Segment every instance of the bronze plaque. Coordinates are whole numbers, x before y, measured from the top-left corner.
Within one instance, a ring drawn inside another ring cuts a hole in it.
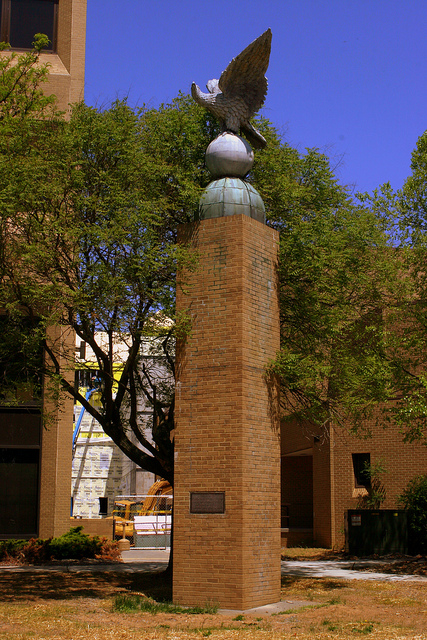
[[[225,492],[190,492],[190,513],[198,514],[202,514],[225,513]]]

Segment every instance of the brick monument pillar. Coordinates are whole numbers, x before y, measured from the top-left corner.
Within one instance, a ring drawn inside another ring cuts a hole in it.
[[[264,205],[257,191],[240,177],[248,171],[244,160],[254,156],[249,146],[240,136],[224,132],[208,147],[207,163],[215,178],[222,174],[217,160],[232,148],[232,155],[241,159],[231,172],[233,177],[219,178],[210,183],[200,202],[200,220],[181,229],[181,239],[194,248],[198,255],[198,265],[193,273],[182,275],[177,288],[177,311],[188,315],[190,331],[178,344],[177,365],[175,454],[173,601],[187,605],[217,603],[220,607],[242,610],[280,601],[280,436],[277,387],[266,375],[266,367],[279,348],[279,322],[276,269],[278,234],[265,225]]]

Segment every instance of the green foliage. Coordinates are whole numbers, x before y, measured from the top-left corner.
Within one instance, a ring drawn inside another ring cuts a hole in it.
[[[101,542],[100,538],[96,536],[92,537],[82,532],[83,527],[78,526],[71,529],[66,533],[59,537],[50,539],[49,550],[55,559],[71,559],[94,558],[101,552]]]
[[[18,120],[23,133],[26,133],[29,118],[46,119],[54,112],[55,96],[45,96],[41,85],[48,79],[48,64],[40,64],[39,59],[41,50],[49,44],[46,35],[36,33],[33,50],[22,54],[11,52],[7,55],[3,54],[0,59],[0,119],[2,130],[2,137],[8,137],[2,142],[10,142],[9,135],[14,124]],[[3,42],[0,46],[0,52],[8,49],[9,45]],[[11,145],[10,150],[13,154],[14,150]]]
[[[398,425],[406,442],[419,441],[427,445],[427,378],[425,373],[427,364],[426,318],[427,310],[427,164],[427,131],[419,139],[412,155],[411,173],[400,190],[394,192],[388,182],[376,191],[372,198],[364,194],[363,199],[381,221],[393,239],[395,260],[399,267],[395,288],[388,288],[386,295],[388,329],[386,359],[389,372],[390,397],[394,400],[387,410],[388,419]]]
[[[218,610],[218,606],[210,604],[203,606],[184,607],[168,602],[158,602],[140,595],[134,594],[120,594],[114,597],[113,611],[124,612],[128,612],[139,611],[154,614],[160,613],[187,614],[195,615],[202,614],[215,614]]]
[[[9,559],[16,560],[29,564],[40,564],[56,560],[75,560],[101,558],[105,561],[118,560],[120,556],[116,543],[94,536],[90,536],[82,532],[83,527],[79,526],[70,529],[68,532],[57,538],[22,540],[10,540],[0,541],[0,560]]]
[[[384,461],[381,459],[374,463],[365,463],[362,473],[369,480],[369,484],[367,487],[367,495],[361,496],[358,501],[358,509],[379,509],[385,500],[386,498],[386,490],[383,484],[382,479],[383,474],[387,473],[387,469]]]
[[[40,86],[48,71],[37,64],[38,49],[3,66],[4,85],[9,87],[0,102],[0,305],[14,318],[24,317],[33,335],[46,335],[49,326],[61,326],[72,331],[93,350],[101,380],[102,408],[91,406],[70,383],[66,369],[73,370],[76,356],[66,334],[44,341],[45,358],[42,373],[51,381],[50,394],[59,402],[61,389],[78,400],[129,458],[145,469],[173,482],[173,445],[169,436],[174,428],[173,385],[159,384],[147,367],[143,368],[140,355],[143,336],[157,337],[166,359],[169,374],[173,376],[174,334],[164,316],[176,321],[180,336],[192,330],[184,314],[175,318],[176,270],[197,269],[197,258],[177,243],[177,224],[193,220],[200,195],[210,179],[204,164],[204,151],[219,127],[189,96],[180,95],[170,104],[134,110],[121,100],[102,110],[74,104],[68,121],[54,109],[50,99],[44,99]],[[268,141],[267,148],[259,152],[249,178],[265,200],[268,223],[280,232],[279,279],[281,333],[281,349],[270,370],[281,379],[283,413],[322,430],[333,419],[349,418],[356,430],[379,403],[390,396],[396,366],[384,357],[389,339],[383,318],[384,294],[396,280],[398,265],[387,250],[384,218],[374,208],[355,204],[346,189],[338,184],[327,157],[314,148],[302,154],[289,146],[267,120],[261,119],[258,126]],[[154,445],[147,437],[136,403],[141,393],[155,409]],[[114,382],[115,342],[126,345],[117,389]],[[24,372],[29,379],[37,372],[35,340],[33,356],[26,347]],[[3,379],[3,396],[12,395],[13,380]],[[13,82],[16,67],[21,69],[22,82]]]
[[[253,178],[264,199],[269,223],[280,232],[279,279],[281,338],[281,350],[271,368],[281,380],[283,410],[285,415],[323,431],[331,418],[340,421],[347,417],[358,431],[376,405],[388,397],[390,372],[383,356],[387,338],[382,313],[384,291],[395,281],[397,266],[390,258],[384,226],[375,212],[354,202],[345,188],[339,185],[332,171],[327,157],[315,149],[308,149],[305,154],[300,154],[281,141],[271,125],[265,122],[263,134],[268,138],[269,146],[257,155]]]
[[[58,394],[58,383],[85,406],[128,457],[148,470],[173,482],[173,455],[169,434],[173,427],[173,405],[171,411],[171,390],[165,385],[155,385],[148,372],[141,373],[140,353],[143,336],[157,336],[164,346],[169,367],[173,369],[171,328],[161,317],[174,318],[176,265],[191,265],[195,260],[176,240],[177,224],[192,219],[205,177],[203,158],[210,130],[209,120],[188,97],[180,96],[171,104],[156,110],[145,109],[133,110],[123,100],[102,111],[80,104],[74,106],[69,122],[57,115],[47,123],[27,118],[28,142],[25,148],[18,146],[12,163],[5,147],[0,145],[0,191],[2,272],[0,276],[0,306],[13,305],[14,314],[36,319],[41,332],[53,325],[66,325],[93,349],[101,379],[102,407],[100,411],[87,403],[67,380],[64,358],[68,356],[69,370],[74,368],[74,351],[66,342],[67,338],[44,342],[46,354],[44,372],[51,380],[50,394]],[[159,424],[154,445],[147,439],[137,409],[137,397],[142,394],[155,406]],[[113,382],[114,342],[127,345],[118,391]],[[135,445],[135,437],[146,451]]]
[[[43,333],[36,321],[32,322],[29,317],[22,317],[22,313],[15,313],[11,310],[8,315],[0,316],[0,329],[1,333],[0,350],[0,397],[3,405],[14,404],[18,401],[23,401],[31,399],[40,400],[42,391],[41,376],[43,351],[42,347]]]
[[[412,479],[399,497],[399,502],[408,512],[410,532],[410,541],[411,551],[417,553],[427,553],[427,475],[421,475]]]

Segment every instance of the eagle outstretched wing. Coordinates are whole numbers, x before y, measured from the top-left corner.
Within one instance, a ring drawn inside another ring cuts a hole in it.
[[[209,81],[207,85],[209,93],[203,93],[195,83],[192,84],[191,91],[193,98],[217,117],[221,124],[223,131],[230,131],[236,134],[241,130],[252,144],[257,148],[264,148],[267,140],[251,125],[250,120],[263,104],[267,93],[267,80],[265,76],[269,61],[272,34],[270,29],[268,29],[231,61],[221,76],[219,81],[215,79]]]
[[[268,28],[264,33],[249,45],[237,56],[231,61],[221,75],[218,85],[220,89],[226,97],[240,97],[244,99],[252,116],[260,109],[264,102],[266,97],[268,84],[265,75],[268,67],[271,48],[272,31]]]

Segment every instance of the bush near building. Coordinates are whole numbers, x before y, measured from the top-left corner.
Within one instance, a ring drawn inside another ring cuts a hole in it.
[[[409,537],[410,551],[413,553],[427,553],[427,475],[421,475],[413,478],[409,483],[399,498],[399,502],[408,510]]]
[[[39,564],[53,561],[66,560],[96,559],[104,561],[119,561],[120,555],[117,543],[97,536],[92,536],[82,533],[83,527],[79,526],[70,529],[67,533],[55,538],[23,540],[6,540],[0,542],[0,561],[16,561],[31,564]]]

